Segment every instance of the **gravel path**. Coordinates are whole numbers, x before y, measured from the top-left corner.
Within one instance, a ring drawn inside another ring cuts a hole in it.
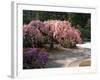
[[[65,51],[53,53],[49,53],[50,55],[49,56],[49,60],[47,64],[47,68],[51,68],[64,67],[75,67],[79,66],[80,62],[83,60],[87,58],[90,59],[91,53],[91,49],[85,48],[78,48],[76,49],[65,49]]]

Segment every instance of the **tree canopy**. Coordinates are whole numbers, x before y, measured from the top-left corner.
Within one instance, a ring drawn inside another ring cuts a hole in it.
[[[90,41],[91,39],[91,14],[89,13],[78,13],[64,12],[60,12],[46,11],[37,11],[27,10],[23,10],[23,24],[29,24],[30,21],[35,20],[45,21],[50,20],[63,20],[61,21],[65,20],[70,22],[71,24],[71,25],[80,30],[82,39],[85,41]]]

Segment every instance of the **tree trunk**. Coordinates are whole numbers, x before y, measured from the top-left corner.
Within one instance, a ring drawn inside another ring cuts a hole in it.
[[[54,48],[54,45],[52,41],[50,44],[50,48]]]
[[[50,44],[50,48],[54,48],[53,37],[53,36],[49,39],[51,39]]]

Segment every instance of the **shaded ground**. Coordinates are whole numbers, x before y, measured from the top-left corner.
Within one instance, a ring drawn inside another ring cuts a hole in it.
[[[90,55],[91,51],[91,49],[87,48],[78,48],[76,49],[65,49],[62,51],[54,52],[50,53],[52,52],[49,52],[49,60],[47,64],[47,68],[51,68],[64,67],[78,67],[81,62],[82,64],[82,61],[87,60],[91,61],[90,58],[91,53]],[[91,64],[89,62],[89,64],[87,66]]]

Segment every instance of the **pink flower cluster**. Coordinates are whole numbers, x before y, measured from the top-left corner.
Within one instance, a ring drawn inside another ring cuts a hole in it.
[[[27,38],[31,39],[30,42],[31,40],[32,44],[41,43],[45,42],[45,39],[48,38],[51,43],[51,41],[55,41],[55,40],[64,47],[72,47],[76,45],[77,43],[81,43],[82,41],[80,35],[80,31],[74,27],[73,28],[69,22],[64,20],[65,21],[57,20],[50,20],[42,22],[43,21],[38,20],[34,20],[32,21],[27,25],[24,25],[23,31],[24,33],[24,38]],[[27,34],[27,37],[26,36]]]
[[[46,21],[44,22],[45,26],[45,27],[42,29],[47,31],[45,32],[49,34],[48,35],[53,37],[53,39],[56,39],[62,46],[67,47],[71,47],[75,46],[75,44],[83,42],[82,41],[80,35],[80,31],[74,27],[72,27],[70,23],[68,21],[54,20],[48,20],[50,21]]]
[[[24,25],[23,28],[23,37],[25,42],[26,40],[26,43],[29,43],[27,42],[31,43],[32,47],[36,46],[40,46],[37,44],[41,43],[40,44],[44,42],[44,38],[45,38],[41,32],[40,32],[39,28],[45,25],[40,21],[38,20],[34,20],[32,21],[27,25]],[[27,45],[27,44],[26,44],[26,45]]]

